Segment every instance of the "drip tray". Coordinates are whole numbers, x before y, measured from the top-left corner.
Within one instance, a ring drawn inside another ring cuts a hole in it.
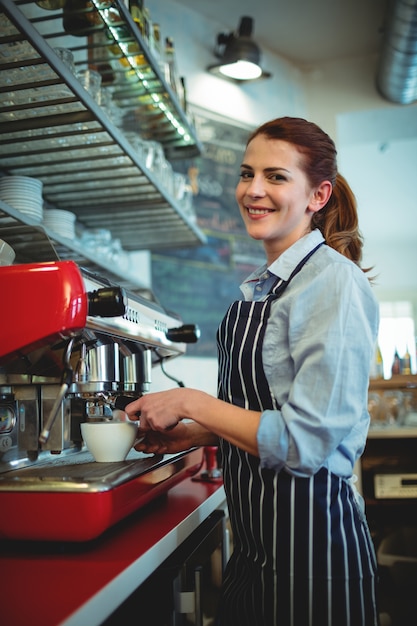
[[[203,448],[199,448],[175,455],[146,455],[132,450],[125,461],[112,463],[96,463],[88,452],[78,452],[60,459],[10,471],[0,475],[0,539],[48,541],[86,541],[94,539],[115,524],[155,498],[165,493],[177,483],[199,471],[203,462]]]
[[[0,475],[0,491],[69,492],[91,492],[106,491],[149,472],[159,470],[167,466],[171,468],[169,474],[183,465],[182,458],[186,453],[171,455],[148,455],[132,450],[124,461],[104,463],[95,462],[89,452],[80,452],[29,467],[13,470]]]

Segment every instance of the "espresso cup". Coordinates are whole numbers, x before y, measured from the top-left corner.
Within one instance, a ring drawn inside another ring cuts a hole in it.
[[[81,433],[86,446],[96,462],[119,462],[124,460],[135,442],[138,426],[137,422],[131,421],[112,421],[108,422],[87,422],[81,423]]]

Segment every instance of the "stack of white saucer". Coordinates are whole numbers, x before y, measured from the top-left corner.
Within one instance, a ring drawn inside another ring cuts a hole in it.
[[[43,222],[45,226],[57,234],[70,239],[74,239],[75,235],[75,227],[76,215],[70,211],[55,209],[46,209],[44,212],[44,218]]]
[[[37,222],[42,221],[43,212],[42,181],[34,178],[17,176],[7,176],[0,178],[0,198],[12,207],[27,215]]]

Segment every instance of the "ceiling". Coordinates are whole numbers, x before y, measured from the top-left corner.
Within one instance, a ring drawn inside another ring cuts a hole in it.
[[[379,52],[381,46],[384,18],[388,0],[289,0],[284,1],[259,0],[255,3],[251,0],[177,0],[177,2],[201,14],[224,25],[224,32],[228,33],[237,29],[241,16],[253,17],[254,23],[253,38],[259,46],[277,54],[299,66],[306,66],[326,61],[361,56]]]

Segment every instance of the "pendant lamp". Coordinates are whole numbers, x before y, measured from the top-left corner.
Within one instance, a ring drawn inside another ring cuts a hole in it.
[[[241,18],[238,31],[227,34],[221,32],[217,37],[217,42],[214,53],[219,60],[217,64],[208,66],[208,71],[222,78],[236,82],[252,81],[270,77],[270,73],[264,71],[260,65],[261,52],[257,44],[253,41],[251,37],[253,29],[253,18],[245,16]]]

